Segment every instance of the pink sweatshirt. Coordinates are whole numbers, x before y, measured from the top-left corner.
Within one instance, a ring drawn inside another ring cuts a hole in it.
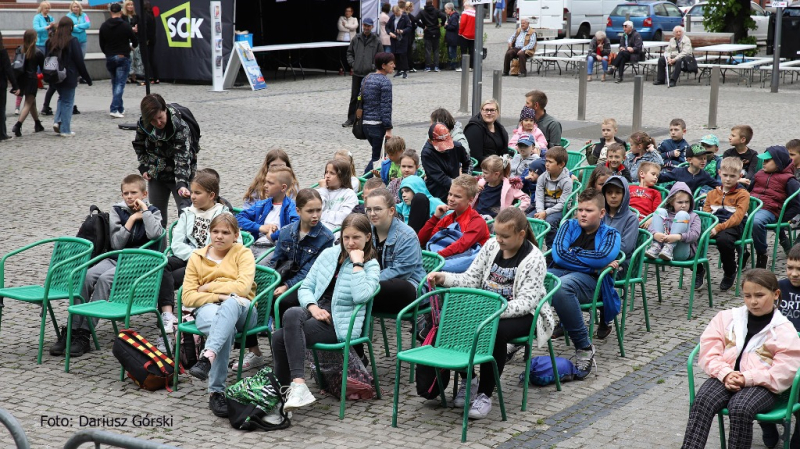
[[[522,180],[518,177],[512,178],[504,178],[501,193],[501,201],[500,210],[504,209],[508,207],[512,207],[513,202],[519,198],[520,202],[519,208],[524,212],[530,204],[530,197],[521,190],[522,184]],[[479,192],[472,201],[471,206],[474,207],[477,202],[480,192]],[[479,186],[485,186],[486,180],[482,178],[477,181]]]
[[[740,361],[740,371],[745,378],[745,387],[762,386],[777,394],[781,393],[791,388],[795,374],[800,366],[800,339],[793,325],[779,311],[775,311],[771,322],[759,333],[750,339]],[[728,374],[734,371],[735,362],[742,349],[747,332],[748,310],[745,306],[720,312],[713,318],[701,336],[700,346],[699,366],[709,375],[723,381]]]
[[[514,128],[513,133],[509,140],[508,146],[516,150],[517,148],[517,143],[520,137],[524,134],[531,134],[530,132],[523,131],[521,124],[515,130]],[[535,142],[539,145],[539,147],[546,150],[548,146],[547,142],[542,131],[538,128],[535,124],[532,134],[534,138]]]

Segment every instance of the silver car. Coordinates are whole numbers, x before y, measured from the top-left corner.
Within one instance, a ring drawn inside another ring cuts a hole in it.
[[[748,35],[756,38],[759,43],[766,42],[768,31],[769,13],[756,3],[751,1],[751,16],[757,27],[753,30],[748,30]],[[703,24],[704,15],[707,2],[703,2],[693,5],[686,14],[686,27],[687,31],[696,32],[701,32],[705,31]]]

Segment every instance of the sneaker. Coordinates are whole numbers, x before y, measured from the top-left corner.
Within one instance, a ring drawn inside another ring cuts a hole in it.
[[[227,403],[224,394],[220,392],[213,392],[209,400],[209,407],[214,415],[218,417],[225,418],[229,416]]]
[[[401,71],[397,71],[396,73],[395,71],[394,77],[398,77],[402,75],[404,73]]]
[[[198,379],[204,381],[208,378],[208,374],[211,368],[211,364],[208,358],[203,354],[199,359],[196,364],[192,366],[189,370],[189,374]]]
[[[610,323],[607,323],[601,322],[597,329],[596,334],[596,338],[602,340],[606,338],[612,331],[612,327],[611,327]]]
[[[578,372],[573,376],[578,380],[582,380],[590,374],[593,367],[596,369],[596,364],[594,360],[595,350],[594,344],[588,348],[582,349],[576,349],[574,357],[574,363]]]
[[[723,293],[724,292],[728,290],[733,286],[735,282],[736,276],[729,276],[723,275],[723,278],[720,284],[720,289]]]
[[[170,334],[174,332],[174,328],[178,321],[176,316],[170,312],[162,312],[161,317],[165,332],[165,333]]]
[[[407,79],[408,75],[407,76],[408,72],[404,71],[402,75],[402,79]]]
[[[440,72],[440,71],[439,67],[434,67],[433,71],[436,72]]]
[[[44,107],[40,112],[40,115],[49,116],[53,115],[53,111],[52,108],[48,107]]]
[[[53,129],[55,133],[60,134],[60,123],[54,123],[53,125]]]
[[[72,340],[70,347],[70,353],[71,357],[79,357],[91,351],[90,338],[90,332],[86,330],[82,329],[78,329],[73,331]]]
[[[695,290],[699,290],[704,286],[705,278],[705,269],[702,265],[698,265],[697,268],[695,282],[694,286]]]
[[[20,114],[20,110],[19,108],[15,108],[14,112],[15,113],[13,114],[18,116]]]
[[[462,72],[462,68],[460,67],[458,67],[454,70],[457,72]]]
[[[242,364],[242,370],[244,371],[263,366],[266,364],[266,360],[265,356],[259,356],[252,352],[248,352],[244,357]]]
[[[507,344],[506,363],[510,362],[514,357],[517,352],[522,348],[525,346],[521,345],[509,344],[511,343]]]
[[[352,127],[354,123],[354,121],[350,119],[349,119],[344,122],[343,122],[341,126],[344,127]]]
[[[301,407],[309,405],[315,402],[315,398],[308,388],[307,384],[304,383],[300,384],[292,382],[290,386],[286,390],[286,401],[284,407],[284,411],[292,410]]]
[[[484,394],[480,393],[472,404],[468,413],[469,418],[474,419],[482,419],[486,417],[490,413],[492,406],[492,399]]]
[[[61,329],[60,336],[56,342],[49,348],[50,355],[55,356],[60,356],[64,355],[66,346],[66,342],[67,330],[66,326],[62,326]]]
[[[466,395],[466,386],[467,388],[466,378],[461,378],[459,388],[456,397],[454,401],[454,406],[459,408],[464,407],[465,403]],[[478,379],[473,376],[470,395],[470,404],[476,400],[478,384]]]
[[[288,419],[288,416],[284,418],[283,414],[281,413],[280,406],[275,406],[268,414],[263,417],[263,420],[268,423],[274,425],[279,425],[283,423],[285,419]]]
[[[768,262],[768,258],[767,254],[757,254],[756,259],[756,268],[759,268],[766,269]]]
[[[657,259],[661,250],[663,246],[661,243],[657,242],[653,242],[645,253],[645,256],[651,259]]]
[[[418,71],[416,69],[412,67],[413,68],[410,68],[408,72],[415,73]]]
[[[164,340],[160,335],[157,339],[156,344],[157,349],[163,354],[167,354],[165,341]]]
[[[122,113],[118,112],[114,111],[116,112],[110,112],[110,116],[114,118],[124,118],[124,116]]]
[[[70,132],[68,133],[60,133],[59,135],[62,137],[73,137],[75,136],[75,132]]]
[[[426,67],[424,70],[425,72],[429,72],[433,71],[431,69]]]
[[[659,258],[667,261],[671,261],[673,260],[673,256],[674,244],[664,244],[659,254]]]

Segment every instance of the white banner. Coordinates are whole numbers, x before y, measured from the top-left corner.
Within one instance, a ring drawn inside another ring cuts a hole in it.
[[[212,84],[212,91],[223,91],[223,46],[221,1],[210,1],[211,33],[211,62]]]

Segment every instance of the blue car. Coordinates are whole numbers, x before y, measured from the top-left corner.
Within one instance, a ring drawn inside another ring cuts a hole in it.
[[[623,23],[627,20],[632,21],[635,30],[639,32],[643,40],[662,41],[664,33],[671,32],[674,27],[683,24],[683,15],[678,7],[670,1],[658,1],[650,2],[642,1],[640,2],[628,2],[617,5],[610,14],[606,26],[606,33],[611,42],[619,42],[623,29]]]

